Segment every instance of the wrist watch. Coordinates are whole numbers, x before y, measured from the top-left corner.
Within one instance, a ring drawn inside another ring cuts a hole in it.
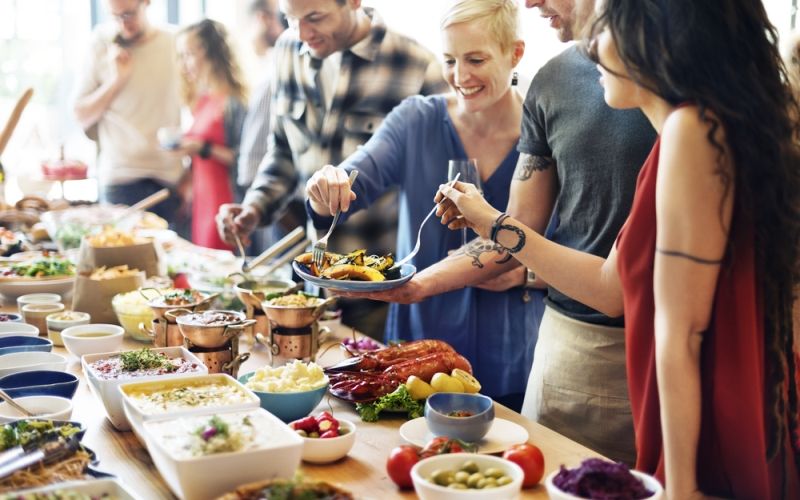
[[[525,282],[523,285],[524,288],[534,288],[535,286],[536,277],[535,273],[531,270],[530,269],[526,269],[526,277]]]

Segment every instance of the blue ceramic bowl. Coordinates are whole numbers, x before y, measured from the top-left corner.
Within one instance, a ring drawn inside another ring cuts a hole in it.
[[[23,320],[21,315],[17,313],[0,313],[0,322],[16,322],[21,323]]]
[[[78,379],[75,375],[65,372],[40,370],[42,371],[30,371],[11,374],[4,377],[0,378],[0,387],[4,390],[12,397],[39,395],[45,395],[58,396],[70,399],[74,396],[78,386]]]
[[[487,434],[492,425],[495,415],[493,399],[480,394],[450,393],[435,393],[427,398],[424,411],[426,422],[429,430],[435,436],[445,436],[460,439],[467,442],[478,442]],[[450,416],[455,412],[467,412],[472,415],[465,417]]]
[[[51,352],[53,345],[52,341],[46,338],[26,336],[9,336],[7,337],[0,337],[0,355],[9,354],[9,353],[34,351]]]
[[[274,393],[251,390],[260,400],[260,406],[274,415],[286,423],[302,418],[310,414],[322,399],[328,388],[328,383],[323,387],[309,391],[299,392],[294,392]],[[239,377],[239,382],[246,385],[247,381],[253,376],[254,372],[250,372]]]

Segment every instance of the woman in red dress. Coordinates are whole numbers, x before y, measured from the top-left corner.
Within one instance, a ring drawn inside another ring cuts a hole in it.
[[[440,188],[446,200],[439,215],[455,229],[467,224],[513,252],[516,258],[552,286],[611,316],[621,315],[624,306],[628,380],[637,444],[637,468],[657,476],[665,484],[668,499],[695,499],[708,495],[747,499],[800,499],[798,447],[798,397],[792,329],[792,291],[798,275],[798,237],[800,233],[800,159],[797,148],[797,104],[785,83],[785,73],[776,45],[777,36],[759,0],[603,0],[591,53],[596,58],[608,104],[616,108],[641,108],[660,135],[640,174],[631,214],[607,260],[560,247],[487,205],[473,185]]]
[[[234,202],[236,152],[238,148],[246,109],[246,95],[239,68],[227,41],[224,27],[218,22],[206,19],[184,29],[178,39],[178,49],[182,67],[184,103],[192,109],[193,123],[181,142],[180,152],[191,156],[192,241],[199,246],[221,249],[231,249],[218,236],[214,219],[220,205]]]

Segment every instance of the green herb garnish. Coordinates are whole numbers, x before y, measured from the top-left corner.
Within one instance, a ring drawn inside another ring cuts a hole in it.
[[[124,352],[119,355],[122,363],[122,367],[124,371],[134,371],[152,369],[163,369],[169,371],[173,371],[177,368],[172,364],[168,358],[159,353],[144,348],[140,350]]]
[[[368,422],[374,422],[378,420],[380,412],[387,409],[396,410],[403,410],[407,412],[409,419],[417,418],[423,416],[424,412],[423,406],[417,401],[412,398],[405,385],[401,384],[396,390],[391,393],[381,397],[370,403],[356,403],[356,409],[363,421]]]

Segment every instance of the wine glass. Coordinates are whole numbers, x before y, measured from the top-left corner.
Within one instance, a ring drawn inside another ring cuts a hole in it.
[[[477,159],[451,159],[448,163],[448,181],[452,181],[460,173],[459,181],[473,184],[477,187],[479,191],[482,191],[481,181],[477,166]],[[467,243],[467,230],[465,227],[462,231],[462,246]]]

